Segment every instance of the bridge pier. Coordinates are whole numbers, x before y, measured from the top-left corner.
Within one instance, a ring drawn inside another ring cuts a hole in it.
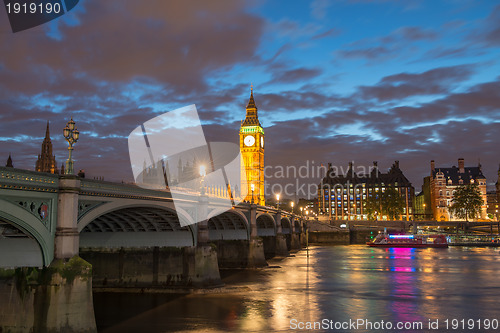
[[[220,277],[216,250],[211,246],[205,245],[203,246],[172,247],[132,248],[91,248],[81,249],[81,256],[91,263],[93,268],[93,284],[96,289],[108,288],[112,289],[129,288],[149,288],[156,289],[176,287],[190,287],[207,288],[222,286]]]
[[[295,232],[294,231],[291,235],[291,249],[294,250],[300,250],[301,248],[300,238],[300,234]]]
[[[252,203],[250,206],[249,218],[250,228],[250,234],[248,256],[248,268],[264,267],[268,265],[265,258],[264,251],[264,246],[262,238],[258,238],[257,221],[257,205]]]
[[[57,224],[55,236],[55,248],[54,255],[56,259],[61,259],[70,258],[78,254],[79,244],[79,233],[77,225],[78,213],[78,197],[80,189],[80,181],[76,176],[70,175],[60,176],[59,182],[58,201],[57,220]]]
[[[275,215],[276,231],[276,246],[275,251],[276,255],[281,256],[287,256],[290,254],[289,253],[286,242],[286,236],[282,233],[281,216],[281,212],[278,210],[277,214]]]
[[[291,235],[291,250],[299,250],[301,249],[300,236],[300,229],[299,231],[295,223],[296,221],[295,222],[296,217],[294,216],[292,216],[290,221]]]
[[[0,317],[0,332],[96,332],[92,296],[92,267],[82,259],[75,256],[68,261],[60,259],[54,260],[48,267],[40,268],[29,268],[25,267],[12,269],[0,269]]]

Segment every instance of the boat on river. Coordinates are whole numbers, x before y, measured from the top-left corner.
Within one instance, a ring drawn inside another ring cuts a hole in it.
[[[410,248],[447,248],[448,246],[447,240],[445,235],[435,234],[437,235],[413,234],[395,234],[379,233],[373,241],[367,243],[368,246],[375,247],[387,247]]]

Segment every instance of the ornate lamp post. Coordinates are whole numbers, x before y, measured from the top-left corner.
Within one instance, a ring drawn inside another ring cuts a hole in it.
[[[292,215],[293,213],[294,203],[295,202],[291,201]]]
[[[204,179],[206,175],[206,169],[205,165],[200,165],[199,168],[199,173],[202,178],[201,177],[200,183],[201,191],[201,195],[205,195],[205,188]]]
[[[279,207],[280,201],[279,203],[280,195],[278,194],[276,195],[277,203],[277,208],[279,211]]]
[[[78,131],[72,118],[71,119],[63,130],[63,134],[66,140],[69,144],[68,150],[69,152],[69,157],[67,161],[66,162],[65,170],[65,174],[72,174],[74,173],[73,166],[72,153],[73,149],[73,145],[78,141],[79,137],[79,131]]]

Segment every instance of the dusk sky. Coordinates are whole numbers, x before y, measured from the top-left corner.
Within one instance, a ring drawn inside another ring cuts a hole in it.
[[[11,152],[15,167],[34,170],[48,119],[58,167],[67,159],[67,145],[61,131],[72,115],[81,134],[74,151],[75,169],[84,169],[89,177],[102,176],[106,180],[133,181],[126,139],[131,131],[153,117],[182,106],[196,104],[208,141],[238,141],[239,121],[243,120],[252,82],[260,119],[266,134],[266,165],[304,165],[306,161],[345,166],[351,161],[358,165],[371,165],[375,159],[384,171],[397,159],[405,174],[419,192],[423,177],[430,173],[430,160],[435,159],[437,168],[455,166],[459,157],[465,158],[466,166],[476,166],[479,158],[489,187],[496,182],[500,159],[500,4],[496,1],[451,0],[441,1],[370,1],[366,0],[262,1],[100,1],[82,0],[71,12],[45,25],[12,34],[4,7],[0,11],[0,158],[3,166]]]

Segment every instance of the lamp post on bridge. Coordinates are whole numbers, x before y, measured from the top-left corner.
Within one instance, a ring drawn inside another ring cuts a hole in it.
[[[277,203],[277,208],[279,211],[279,205],[280,203],[279,198],[280,200],[280,195],[278,194],[276,195]]]
[[[73,166],[72,153],[73,149],[73,145],[78,141],[79,137],[79,132],[76,127],[75,124],[71,116],[71,119],[63,130],[63,134],[65,138],[69,145],[68,149],[69,153],[69,157],[67,161],[66,160],[65,174],[72,174],[74,173]]]
[[[201,177],[200,185],[201,189],[200,188],[201,195],[205,195],[205,188],[204,179],[206,175],[206,169],[205,165],[200,165],[199,168],[199,173]]]
[[[254,194],[255,186],[252,182],[251,186],[252,196],[251,200],[251,204],[254,204]]]

